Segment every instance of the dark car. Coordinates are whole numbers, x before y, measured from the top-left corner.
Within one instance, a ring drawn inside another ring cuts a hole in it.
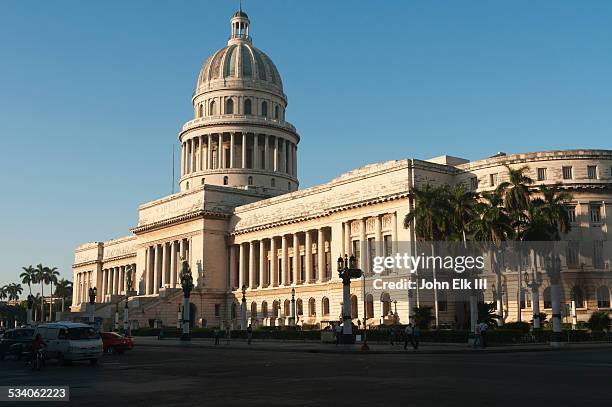
[[[130,350],[134,347],[134,343],[131,337],[126,337],[114,332],[101,332],[100,334],[102,338],[103,344],[103,349],[105,353],[116,353],[121,354],[128,350]]]
[[[4,359],[6,355],[13,355],[19,358],[23,355],[29,352],[34,333],[34,328],[16,328],[18,329],[7,330],[0,340],[0,360]]]

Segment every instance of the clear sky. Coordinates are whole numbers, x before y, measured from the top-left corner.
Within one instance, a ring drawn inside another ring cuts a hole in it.
[[[443,153],[477,160],[503,150],[508,153],[547,149],[612,148],[612,1],[598,1],[330,1],[246,0],[254,44],[272,58],[281,73],[289,100],[287,117],[300,132],[298,170],[302,188],[328,181],[343,172],[371,162],[412,157],[425,159]],[[137,221],[137,205],[171,193],[171,151],[178,148],[177,131],[192,115],[190,99],[200,66],[212,52],[225,45],[229,32],[229,19],[239,1],[48,1],[2,0],[0,8],[0,285],[16,281],[23,265],[42,263],[58,267],[64,277],[71,277],[73,250],[78,243],[124,236]]]

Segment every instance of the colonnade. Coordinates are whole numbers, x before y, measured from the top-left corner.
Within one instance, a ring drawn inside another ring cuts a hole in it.
[[[181,171],[182,176],[196,172],[209,170],[230,168],[245,169],[254,169],[286,173],[295,177],[297,173],[297,145],[289,140],[281,137],[266,134],[230,132],[231,133],[216,133],[199,135],[186,140],[182,144]]]
[[[189,260],[190,243],[190,239],[183,239],[155,244],[147,247],[145,253],[145,294],[149,295],[159,293],[160,288],[175,288],[180,285],[180,277],[181,259]]]
[[[132,278],[134,282],[136,266],[135,264],[130,264],[102,269],[101,276],[101,291],[99,291],[97,295],[101,295],[102,303],[106,301],[107,296],[120,295],[125,295],[127,290],[127,277],[126,273],[131,271],[133,273]]]
[[[89,301],[88,295],[88,291],[92,286],[92,271],[85,271],[83,272],[76,273],[75,277],[75,281],[73,285],[73,303],[76,304],[84,303]]]

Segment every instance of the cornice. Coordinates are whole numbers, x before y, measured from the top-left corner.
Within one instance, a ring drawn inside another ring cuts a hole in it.
[[[221,219],[229,219],[231,215],[226,213],[203,210],[200,210],[186,214],[166,219],[148,224],[137,226],[129,230],[136,234],[164,228],[170,225],[183,223],[198,218]]]

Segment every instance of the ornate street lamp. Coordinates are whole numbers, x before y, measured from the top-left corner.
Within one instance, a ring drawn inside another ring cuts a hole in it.
[[[350,255],[350,259],[345,253],[344,259],[341,255],[337,260],[338,268],[338,273],[343,283],[343,338],[342,342],[347,344],[350,343],[354,343],[352,332],[352,323],[350,297],[350,280],[353,278],[358,278],[362,276],[362,271],[356,267],[356,259],[354,255]]]
[[[97,293],[97,289],[96,287],[92,287],[88,289],[89,301],[89,320],[90,324],[94,324],[95,320],[95,304]]]
[[[131,265],[127,267],[126,274],[126,288],[125,303],[123,315],[123,331],[126,336],[130,336],[129,321],[129,311],[128,304],[130,292],[133,290],[133,279],[132,274],[134,270]]]
[[[182,260],[182,267],[180,277],[181,284],[184,295],[183,304],[183,330],[181,338],[182,341],[190,341],[190,331],[189,333],[190,325],[190,301],[189,303],[190,294],[194,287],[193,283],[193,279],[189,265],[186,260]]]
[[[114,330],[116,333],[119,329],[119,302],[116,303],[116,308],[114,318]]]
[[[295,326],[296,322],[296,311],[295,292],[295,288],[292,288],[291,293],[291,300],[290,319],[290,326]]]
[[[247,329],[247,315],[246,302],[247,304],[246,295],[246,285],[242,285],[242,291],[241,312],[241,330],[244,331]]]
[[[533,329],[540,329],[541,325],[539,305],[539,293],[540,279],[537,272],[534,269],[534,278],[532,282],[530,282],[529,272],[525,271],[524,274],[524,279],[526,287],[531,289],[532,297]]]

